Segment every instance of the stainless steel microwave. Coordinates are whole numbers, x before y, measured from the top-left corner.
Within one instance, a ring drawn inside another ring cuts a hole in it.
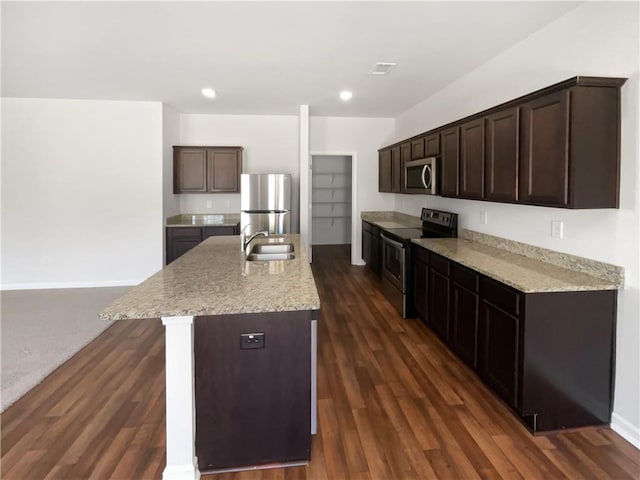
[[[438,182],[437,157],[430,157],[404,163],[404,186],[403,193],[429,194],[434,195],[438,193]]]

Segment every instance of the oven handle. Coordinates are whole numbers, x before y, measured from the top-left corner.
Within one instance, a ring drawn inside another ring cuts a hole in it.
[[[402,243],[395,241],[384,235],[385,234],[381,232],[380,235],[383,240],[384,241],[392,245],[397,248],[404,249],[404,245]]]

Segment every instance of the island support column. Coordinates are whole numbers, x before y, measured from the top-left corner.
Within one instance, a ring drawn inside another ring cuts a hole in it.
[[[166,466],[163,472],[163,480],[198,480],[200,475],[195,454],[195,404],[194,381],[193,316],[182,316],[178,317],[162,317],[162,322],[165,328],[166,406]]]

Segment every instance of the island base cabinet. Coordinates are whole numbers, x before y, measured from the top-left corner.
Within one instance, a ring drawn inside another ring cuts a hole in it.
[[[195,443],[199,469],[203,472],[229,468],[249,467],[266,464],[310,460],[311,428],[311,311],[300,311],[195,317],[194,333],[196,437]],[[264,333],[264,348],[246,348],[240,336],[247,333]]]

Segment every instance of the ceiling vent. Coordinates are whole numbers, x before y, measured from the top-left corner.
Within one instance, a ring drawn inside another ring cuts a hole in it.
[[[385,62],[377,62],[373,67],[369,74],[374,75],[387,75],[391,69],[395,67],[397,63]]]

